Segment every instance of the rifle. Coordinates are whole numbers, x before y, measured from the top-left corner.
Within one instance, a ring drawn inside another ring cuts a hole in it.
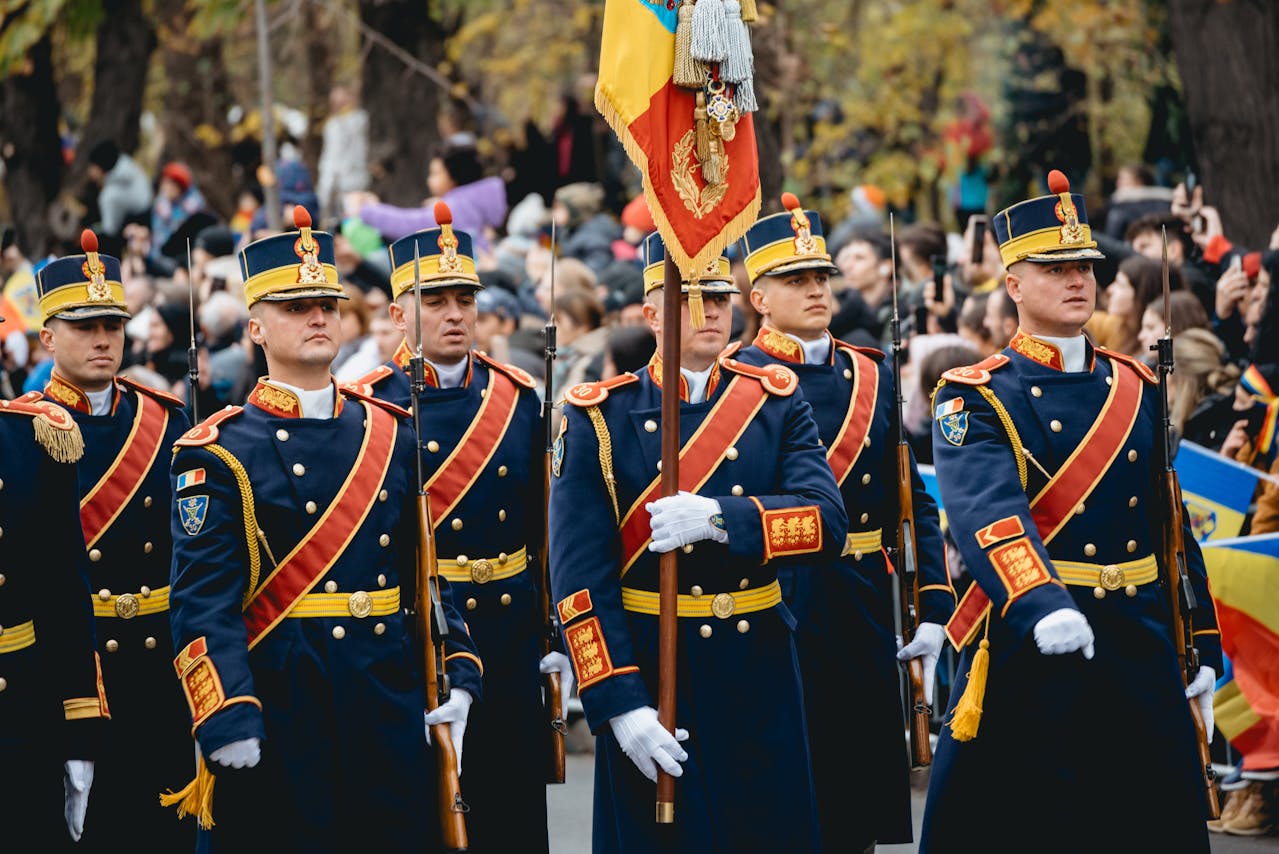
[[[545,431],[545,441],[543,483],[544,489],[543,504],[548,510],[543,530],[544,535],[542,553],[543,561],[540,597],[540,609],[544,624],[541,646],[542,658],[560,647],[559,627],[550,605],[549,557],[549,496],[552,469],[553,437],[552,419],[554,411],[553,382],[553,370],[556,353],[556,326],[554,316],[555,252],[555,222],[551,222],[551,252],[550,283],[552,308],[545,328],[545,385],[543,405],[543,420]],[[562,715],[562,690],[560,673],[546,674],[546,689],[544,697],[544,710],[551,729],[551,763],[548,772],[548,783],[563,784],[566,778],[566,760],[565,737],[567,727]]]
[[[894,616],[895,627],[904,645],[910,643],[918,626],[919,601],[915,530],[913,514],[913,483],[910,452],[904,428],[901,371],[901,353],[902,347],[897,288],[894,223],[890,212],[890,239],[892,271],[892,310],[891,327],[895,401],[893,424],[897,436],[898,514],[893,578]],[[905,662],[907,680],[903,685],[905,707],[909,721],[909,753],[912,768],[917,769],[929,766],[932,760],[930,730],[931,709],[926,700],[923,664],[918,657]]]
[[[1160,571],[1169,600],[1171,629],[1183,682],[1187,686],[1196,678],[1200,665],[1193,635],[1193,612],[1198,604],[1187,573],[1183,521],[1184,506],[1177,473],[1173,465],[1173,441],[1168,392],[1168,377],[1174,369],[1169,290],[1168,236],[1163,228],[1162,280],[1164,300],[1165,333],[1152,348],[1158,352],[1158,377],[1160,392],[1160,414],[1163,436],[1158,445],[1163,474],[1160,486],[1166,509]],[[1196,697],[1189,702],[1203,777],[1207,804],[1211,819],[1220,818],[1220,807],[1208,745],[1206,725]]]
[[[682,277],[668,249],[665,254],[661,353],[663,372],[661,395],[661,496],[677,495],[680,440],[680,373],[682,310]],[[660,554],[659,565],[659,631],[658,720],[673,735],[675,730],[678,567],[678,549]],[[655,821],[660,824],[674,823],[674,778],[658,768]]]
[[[188,280],[190,327],[190,335],[188,353],[188,404],[190,408],[190,422],[193,426],[199,422],[197,396],[199,380],[198,354],[195,331],[194,290],[193,268],[191,258],[190,237],[186,240],[187,252]]]
[[[450,696],[449,680],[445,668],[445,643],[449,631],[440,596],[434,526],[421,455],[421,397],[426,387],[422,342],[420,257],[415,243],[414,272],[414,294],[416,341],[415,353],[410,360],[412,421],[414,427],[417,488],[418,540],[414,611],[417,632],[423,654],[425,678],[425,699],[428,712],[437,708]],[[447,850],[464,851],[468,848],[465,814],[469,809],[461,796],[456,753],[452,744],[450,724],[443,723],[430,726],[432,740],[436,745],[439,801],[438,806],[444,846]]]

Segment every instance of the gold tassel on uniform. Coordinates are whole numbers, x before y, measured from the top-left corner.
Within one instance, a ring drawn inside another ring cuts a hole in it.
[[[700,88],[706,83],[706,70],[704,65],[693,58],[691,53],[692,31],[692,22],[696,0],[684,0],[679,6],[675,39],[675,54],[673,74],[673,81],[675,85],[685,88]]]
[[[758,20],[758,13],[756,0],[740,0],[741,12],[741,19],[745,22],[753,22]]]
[[[699,280],[695,277],[691,277],[689,281],[688,294],[688,300],[691,324],[694,329],[702,329],[705,325],[705,316],[701,285]]]
[[[968,681],[963,694],[956,705],[949,724],[952,731],[952,736],[956,741],[965,742],[976,737],[981,719],[989,665],[989,646],[988,635],[990,614],[987,612],[985,629],[977,651],[974,655],[968,676]]]
[[[176,793],[170,791],[159,796],[160,804],[166,807],[177,806],[177,818],[181,819],[188,815],[196,816],[199,827],[205,830],[211,829],[214,825],[212,813],[212,802],[216,778],[207,768],[202,756],[197,756],[197,769],[195,777],[188,785]]]

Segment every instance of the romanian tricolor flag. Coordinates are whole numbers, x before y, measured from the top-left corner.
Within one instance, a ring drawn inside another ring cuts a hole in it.
[[[1178,447],[1175,463],[1187,513],[1195,539],[1201,542],[1238,537],[1262,472],[1191,442],[1183,441]]]
[[[744,10],[737,0],[606,0],[595,103],[643,175],[644,192],[667,251],[686,280],[692,280],[753,224],[761,207],[757,151],[751,112],[755,108],[750,48],[744,20],[753,20],[753,2]]]
[[[1218,687],[1214,697],[1215,725],[1244,757],[1244,770],[1259,770],[1279,767],[1279,533],[1208,542],[1203,549],[1219,625],[1223,652],[1228,657],[1233,677]]]

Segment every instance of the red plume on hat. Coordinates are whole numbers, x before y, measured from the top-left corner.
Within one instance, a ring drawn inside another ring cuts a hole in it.
[[[784,208],[792,214],[793,220],[793,227],[797,230],[800,228],[809,228],[810,224],[808,219],[799,200],[796,195],[790,192],[786,192],[781,195],[781,202]]]
[[[293,211],[293,218],[294,226],[300,230],[304,228],[310,228],[312,225],[312,219],[309,213],[303,205],[295,205]]]
[[[87,228],[82,231],[81,238],[81,247],[86,256],[84,271],[86,278],[91,279],[102,270],[102,263],[99,257],[99,242],[95,232],[91,229]]]
[[[1048,187],[1051,193],[1059,195],[1070,192],[1070,184],[1068,179],[1064,173],[1056,169],[1052,169],[1047,176]]]
[[[457,241],[452,228],[453,216],[450,208],[443,200],[435,201],[433,212],[437,223],[441,230],[438,242],[439,247],[446,255],[449,248],[456,248]]]

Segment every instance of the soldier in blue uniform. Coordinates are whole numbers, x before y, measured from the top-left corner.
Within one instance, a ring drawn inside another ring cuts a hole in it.
[[[552,586],[588,724],[597,735],[592,846],[595,851],[811,851],[820,847],[801,685],[792,634],[796,622],[782,599],[777,574],[787,564],[837,556],[844,543],[847,520],[808,405],[802,400],[794,373],[784,366],[754,367],[720,354],[728,338],[734,287],[727,259],[720,257],[699,278],[705,326],[693,328],[687,296],[682,303],[680,371],[664,378],[660,344],[666,321],[661,305],[663,257],[660,241],[647,240],[645,317],[659,340],[658,353],[643,372],[571,387],[554,455],[550,513]],[[675,735],[657,722],[659,553],[680,548]],[[680,383],[681,493],[660,497],[660,402],[663,380]],[[653,820],[657,767],[676,776],[672,836]]]
[[[168,627],[168,581],[171,557],[169,465],[173,444],[189,426],[181,399],[116,376],[123,356],[127,312],[117,259],[97,253],[96,235],[87,230],[82,237],[83,254],[56,259],[40,270],[37,281],[44,321],[40,340],[53,356],[54,368],[44,396],[68,409],[84,437],[85,453],[78,465],[80,509],[104,680],[111,692],[113,719],[95,766],[95,783],[80,848],[91,851],[118,851],[121,827],[128,827],[140,849],[161,852],[188,850],[194,846],[193,830],[159,805],[157,793],[193,772],[185,704],[171,667],[173,653]]]
[[[1161,524],[1169,512],[1158,496],[1160,426],[1157,378],[1136,359],[1095,347],[1081,332],[1095,307],[1094,259],[1102,257],[1090,233],[1082,196],[1071,193],[1064,174],[1049,174],[1050,193],[1002,210],[993,220],[1020,328],[1008,347],[979,364],[947,371],[935,392],[933,440],[939,484],[951,532],[973,580],[946,629],[963,650],[948,720],[937,748],[923,824],[921,851],[1208,851],[1205,800],[1188,699],[1205,710],[1211,732],[1211,688],[1220,663],[1220,647],[1201,554],[1187,525],[1185,536],[1187,567],[1198,603],[1193,622],[1203,665],[1188,689],[1183,686],[1169,624],[1168,594],[1157,580]],[[1116,762],[1135,776],[1102,781],[1098,775]]]
[[[781,198],[787,211],[760,219],[744,236],[745,264],[752,283],[751,301],[763,321],[754,343],[736,354],[740,361],[756,365],[783,363],[798,375],[800,387],[813,410],[826,455],[841,490],[850,525],[842,555],[831,565],[778,569],[785,599],[800,625],[795,636],[801,662],[823,841],[829,850],[868,851],[878,843],[912,842],[909,766],[905,746],[898,658],[923,657],[926,699],[932,703],[933,675],[955,599],[946,569],[937,509],[911,461],[921,623],[910,647],[897,654],[892,583],[883,546],[895,542],[898,513],[897,437],[893,430],[896,402],[892,368],[882,351],[839,342],[828,333],[832,301],[828,277],[838,272],[826,251],[820,217],[788,193]],[[875,783],[853,800],[846,796],[850,770]],[[857,685],[856,700],[848,701],[850,685]]]
[[[441,840],[434,801],[435,766],[423,727],[424,691],[403,606],[412,601],[416,532],[413,431],[404,409],[335,386],[329,370],[338,348],[338,300],[342,299],[330,235],[311,230],[309,216],[295,208],[296,231],[265,238],[245,247],[240,254],[252,339],[264,349],[270,374],[258,381],[244,407],[226,407],[181,437],[172,463],[174,553],[171,600],[176,669],[189,703],[201,762],[195,781],[171,800],[202,818],[201,844],[210,850],[331,852],[360,849],[401,852],[435,850]],[[453,687],[451,698],[427,716],[427,723],[450,722],[459,749],[470,702],[480,694],[480,665],[445,581],[440,582],[449,620],[447,668]],[[217,774],[216,799],[211,785],[210,768]]]
[[[75,463],[83,453],[82,437],[69,412],[32,394],[13,401],[0,400],[0,765],[8,781],[0,801],[0,835],[6,850],[59,851],[80,837],[108,709],[94,637],[93,614],[89,599],[87,556],[82,546]]]
[[[551,729],[542,708],[542,672],[560,672],[565,703],[572,686],[571,665],[562,651],[541,656],[540,643],[546,615],[540,612],[541,546],[545,536],[544,435],[534,380],[520,368],[500,363],[473,349],[479,288],[469,234],[452,230],[450,210],[441,202],[435,206],[438,227],[409,235],[390,245],[394,300],[389,315],[406,336],[393,358],[358,381],[355,385],[400,406],[410,406],[409,362],[417,342],[414,257],[419,256],[422,342],[427,387],[420,401],[425,474],[432,503],[440,574],[449,580],[485,667],[485,702],[475,708],[467,723],[468,738],[462,792],[468,804],[467,828],[470,851],[548,851],[546,785]]]

